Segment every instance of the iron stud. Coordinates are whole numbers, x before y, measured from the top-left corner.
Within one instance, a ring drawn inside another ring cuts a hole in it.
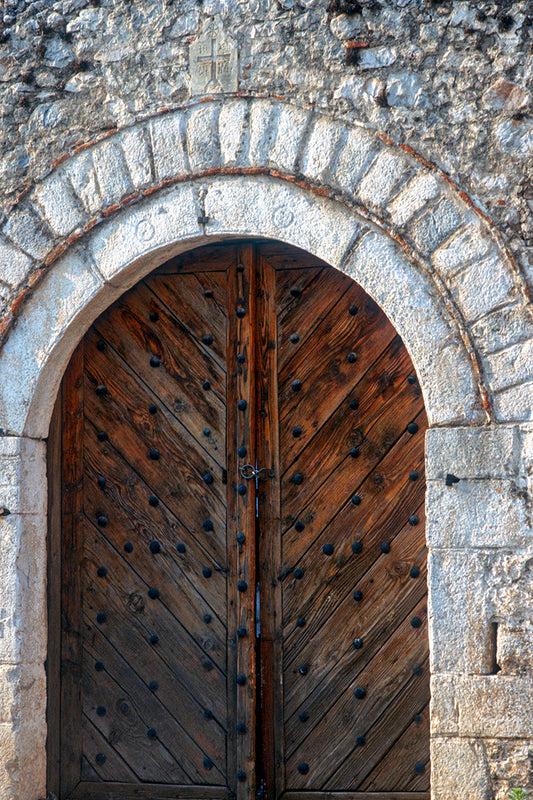
[[[359,402],[356,400],[351,400],[349,406],[351,410],[357,410],[359,407]]]
[[[407,379],[407,382],[411,385],[413,385],[417,383],[416,375],[412,374],[410,374]]]
[[[239,580],[241,581],[238,581],[237,586],[238,591],[242,593],[246,591],[248,587],[247,583],[243,580]]]
[[[207,758],[206,757],[203,761],[203,765],[206,770],[211,770],[213,767],[213,763],[211,759]]]
[[[154,728],[150,728],[147,730],[147,734],[148,738],[152,739],[156,739],[157,737],[157,733],[155,729]]]
[[[421,627],[422,623],[421,619],[420,618],[415,616],[411,620],[411,626],[416,629],[417,628]]]
[[[412,481],[416,481],[418,478],[419,477],[419,473],[418,472],[414,470],[409,473],[409,479]]]
[[[309,767],[307,763],[300,763],[297,768],[299,773],[303,775],[307,774],[309,771]]]
[[[415,566],[411,568],[410,573],[410,577],[413,578],[418,578],[420,574],[420,569],[417,567]]]
[[[353,644],[354,648],[357,649],[361,649],[363,646],[363,642],[361,638],[355,638]]]
[[[98,612],[96,619],[97,623],[101,624],[105,623],[107,618],[105,613],[103,612]]]
[[[296,531],[298,532],[302,532],[305,528],[305,526],[303,522],[301,521],[297,521],[294,526]]]
[[[101,515],[97,517],[97,524],[101,527],[106,527],[108,522],[107,518],[103,515]]]
[[[354,689],[354,696],[358,699],[363,699],[366,695],[366,690],[362,687],[359,686]]]
[[[246,410],[247,406],[247,401],[243,399],[242,399],[240,400],[239,400],[237,405],[238,409],[242,411]]]
[[[247,631],[246,627],[242,626],[239,626],[237,630],[237,634],[238,638],[245,638],[247,635]]]
[[[182,543],[178,543],[176,546],[177,552],[181,554],[184,554],[186,551],[186,546]]]
[[[105,669],[104,664],[102,661],[96,661],[94,665],[95,670],[98,672],[102,671]]]
[[[133,550],[133,544],[129,541],[124,544],[124,548],[123,548],[126,553],[131,553]]]
[[[298,378],[291,383],[291,389],[295,392],[300,390],[302,386],[302,383]]]
[[[389,553],[391,548],[390,549],[390,544],[387,542],[382,542],[380,546],[380,549],[382,553]]]
[[[236,539],[237,543],[241,545],[245,543],[246,539],[245,534],[243,533],[239,533],[238,535],[237,533]]]
[[[99,441],[106,441],[108,438],[107,432],[101,431],[99,433],[98,431],[97,437]]]
[[[159,460],[160,456],[158,449],[154,448],[152,448],[149,452],[149,458],[152,460]]]
[[[348,363],[355,363],[357,360],[357,355],[355,352],[351,352],[347,355],[347,359]]]
[[[106,712],[106,711],[105,707],[101,706],[98,706],[96,710],[97,715],[101,717],[105,716]]]
[[[207,380],[203,382],[202,387],[205,391],[206,391],[210,390],[211,386],[210,382]]]
[[[159,640],[159,638],[156,634],[152,634],[150,637],[149,642],[150,640],[150,644],[154,645],[158,644]]]
[[[212,671],[213,667],[213,664],[210,659],[206,658],[202,658],[204,659],[201,659],[201,663],[204,670],[208,672]]]
[[[303,617],[299,617],[296,622],[296,626],[301,628],[305,626],[305,620]]]
[[[358,541],[352,543],[352,551],[354,554],[358,554],[362,552],[363,546],[362,548],[362,543]]]
[[[296,485],[301,485],[303,482],[304,478],[303,474],[299,473],[295,473],[292,478],[293,483]]]
[[[204,427],[203,431],[203,435],[207,437],[209,437],[211,433],[211,431],[209,427]]]
[[[97,753],[95,759],[96,763],[100,765],[102,765],[106,762],[106,758],[105,754],[101,753]]]
[[[360,453],[360,449],[357,447],[355,447],[350,450],[350,455],[352,458],[356,458],[359,457]]]
[[[209,485],[213,483],[214,479],[212,474],[209,472],[207,472],[203,475],[203,479],[205,483]]]
[[[246,310],[244,308],[240,307],[236,309],[236,314],[238,318],[244,318],[246,314]]]
[[[106,349],[106,344],[104,340],[100,339],[97,343],[96,346],[99,351],[102,352]]]
[[[366,742],[365,736],[361,735],[358,735],[356,738],[356,745],[361,746],[363,746]]]
[[[236,678],[236,682],[239,686],[243,686],[247,684],[247,679],[245,675],[243,674],[239,674]]]
[[[297,298],[299,298],[301,295],[301,291],[299,288],[295,287],[294,287],[290,289],[290,293],[292,297]]]
[[[244,446],[240,446],[242,447],[239,447],[237,452],[239,457],[242,458],[243,458],[246,456],[247,452],[246,448]]]
[[[204,293],[204,297],[208,298],[212,298],[214,296],[214,292],[211,290],[205,290]]]
[[[98,577],[102,577],[101,578],[106,576],[108,571],[106,567],[104,566],[102,566],[97,569],[97,573]]]
[[[148,596],[152,599],[157,599],[160,595],[160,593],[158,589],[154,587],[153,587],[148,590]]]
[[[160,366],[161,365],[161,361],[160,357],[156,355],[152,355],[150,359],[150,366],[156,368]]]
[[[309,718],[309,715],[305,712],[303,712],[299,714],[299,720],[303,723],[307,722]]]
[[[354,600],[358,602],[362,600],[363,598],[363,594],[361,590],[355,590],[353,594],[353,596]]]
[[[355,316],[358,312],[358,308],[356,305],[352,305],[349,309],[349,314],[353,316]]]
[[[240,782],[244,782],[246,779],[246,775],[245,771],[241,770],[240,769],[237,773],[237,780]]]
[[[308,667],[307,665],[303,665],[299,667],[299,673],[304,676],[308,673]]]
[[[152,414],[153,415],[157,413],[157,406],[153,404],[151,404],[148,409],[150,414]]]
[[[413,719],[413,720],[417,725],[421,724],[422,718],[420,714],[416,714]]]
[[[157,497],[153,495],[149,497],[149,505],[153,507],[157,507],[159,505],[159,501]]]
[[[322,552],[327,556],[331,556],[332,555],[334,551],[334,547],[333,545],[328,543],[329,544],[324,544],[322,548]]]
[[[105,477],[101,476],[99,476],[97,480],[97,485],[101,488],[105,487],[106,483],[106,481]]]
[[[149,690],[153,692],[157,691],[159,687],[157,681],[151,681],[148,686]]]
[[[300,341],[300,337],[298,334],[294,333],[290,335],[290,342],[294,344],[298,343]]]
[[[213,714],[211,710],[209,709],[204,709],[204,710],[203,714],[205,719],[209,720],[213,718]]]
[[[293,437],[297,438],[301,436],[302,432],[302,429],[299,427],[295,427],[294,429],[293,427],[292,433]]]
[[[241,722],[237,724],[237,733],[241,735],[242,735],[246,734],[247,730],[245,723]]]
[[[202,572],[203,576],[208,579],[212,577],[212,569],[209,567],[205,567]]]
[[[155,554],[159,553],[161,548],[159,542],[155,540],[152,540],[149,544],[149,548],[151,552],[151,553]]]
[[[205,624],[210,624],[212,620],[212,616],[209,614],[205,614],[203,618]]]
[[[104,385],[98,385],[95,390],[97,396],[104,396],[106,395],[108,391],[106,386]]]
[[[204,531],[209,532],[214,530],[214,525],[212,521],[210,520],[206,520],[202,523],[202,527]]]
[[[410,434],[414,435],[413,434],[417,433],[418,429],[418,425],[416,423],[412,422],[407,425],[407,430]]]
[[[300,568],[298,568],[294,570],[294,576],[296,579],[300,579],[303,578],[304,574],[304,570]]]
[[[414,526],[418,525],[419,521],[419,519],[417,515],[411,515],[408,520],[410,525],[413,526]]]
[[[244,354],[238,354],[236,358],[236,359],[239,364],[243,364],[245,362],[245,358]]]
[[[237,491],[240,496],[242,496],[246,495],[247,491],[247,487],[244,485],[239,485]]]
[[[448,487],[452,486],[453,484],[458,483],[460,479],[456,476],[454,474],[448,473],[447,474],[445,480],[445,485]]]
[[[425,771],[425,765],[421,762],[417,762],[414,767],[414,772],[417,774],[423,774]]]
[[[357,506],[358,505],[361,503],[361,497],[358,495],[353,495],[351,499],[352,504]]]
[[[207,334],[202,337],[202,342],[207,346],[211,346],[213,343],[213,337],[209,334]]]
[[[149,318],[151,322],[157,322],[159,319],[159,315],[157,311],[153,311],[149,313]]]
[[[417,664],[412,668],[413,675],[418,676],[422,675],[423,671],[422,666],[418,664]]]

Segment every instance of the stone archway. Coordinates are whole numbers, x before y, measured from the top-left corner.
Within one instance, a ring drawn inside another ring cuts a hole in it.
[[[273,238],[301,247],[348,273],[379,303],[403,337],[418,372],[432,429],[427,438],[428,514],[433,692],[433,796],[451,799],[478,780],[480,797],[490,782],[490,749],[502,741],[517,751],[533,734],[528,713],[529,679],[519,677],[532,666],[523,630],[527,623],[527,566],[531,553],[531,518],[527,503],[527,485],[531,468],[531,345],[533,330],[522,277],[480,211],[442,175],[421,159],[362,128],[277,101],[238,97],[200,103],[137,125],[79,149],[28,194],[6,219],[0,232],[0,254],[12,293],[3,324],[5,340],[0,356],[2,387],[0,399],[1,455],[5,475],[0,526],[3,547],[1,669],[6,708],[2,729],[0,784],[7,798],[34,800],[45,792],[45,694],[46,435],[56,392],[70,354],[92,320],[117,297],[167,257],[210,240],[247,236]],[[460,478],[460,484],[448,485],[447,474]]]

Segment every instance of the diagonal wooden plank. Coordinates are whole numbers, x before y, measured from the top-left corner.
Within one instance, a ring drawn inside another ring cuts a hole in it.
[[[277,329],[278,334],[284,332],[284,323],[287,318],[293,318],[301,304],[302,297],[312,294],[314,284],[325,268],[320,266],[313,268],[289,269],[281,269],[275,273],[275,302]],[[268,264],[272,270],[274,268],[267,259],[262,257],[262,264]]]
[[[225,242],[212,244],[191,250],[171,258],[155,271],[154,275],[195,273],[200,272],[226,272],[235,261],[237,257],[239,247],[238,243],[231,243]]]
[[[98,688],[103,671],[112,678],[124,693],[134,700],[140,715],[156,728],[159,741],[163,744],[187,775],[190,783],[223,785],[225,769],[225,744],[223,732],[214,719],[198,719],[197,724],[179,714],[179,707],[170,710],[165,702],[164,690],[159,685],[157,672],[153,671],[151,681],[143,681],[132,667],[109,643],[100,631],[92,629],[90,636],[86,637],[84,647],[85,670],[93,675],[94,685]],[[119,692],[118,701],[105,712],[113,720],[117,719],[121,720],[123,711]],[[196,740],[197,731],[203,741],[211,735],[218,746],[216,754],[214,743],[204,750]],[[104,670],[94,670],[94,663],[100,660],[105,666]],[[207,769],[203,762],[208,755],[212,761],[212,765]],[[150,689],[150,684],[154,679],[157,685],[156,689]],[[207,734],[202,735],[201,722]]]
[[[97,727],[84,715],[82,719],[82,731],[83,751],[87,764],[92,774],[90,778],[88,773],[82,774],[82,780],[96,779],[102,781],[114,781],[118,780],[132,783],[136,782],[135,774],[121,757],[117,754]]]

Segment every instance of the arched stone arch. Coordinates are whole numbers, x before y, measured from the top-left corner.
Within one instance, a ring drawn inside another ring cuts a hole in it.
[[[1,275],[9,298],[3,322],[4,343],[0,352],[0,459],[6,475],[0,504],[8,511],[1,520],[5,596],[0,601],[7,635],[0,639],[3,689],[13,694],[13,718],[3,724],[13,756],[0,778],[6,797],[33,800],[44,793],[44,765],[46,497],[45,440],[56,391],[70,354],[88,326],[113,300],[166,258],[202,243],[232,237],[267,237],[302,247],[349,274],[380,304],[404,339],[420,377],[432,430],[428,433],[428,543],[430,547],[430,611],[433,678],[434,797],[449,797],[457,757],[478,768],[483,756],[483,720],[471,705],[481,694],[491,710],[488,738],[507,728],[511,717],[521,736],[529,735],[527,707],[520,695],[523,689],[506,654],[512,625],[501,622],[499,645],[494,639],[492,621],[516,617],[527,593],[525,573],[531,526],[524,492],[530,470],[527,422],[531,417],[533,327],[521,275],[483,215],[442,174],[411,153],[362,128],[272,99],[230,97],[192,104],[81,147],[19,201],[0,228]],[[499,591],[505,570],[517,572],[517,593],[507,597]],[[501,649],[502,675],[489,679],[496,647]],[[463,716],[445,703],[452,680]],[[460,486],[446,487],[447,472],[461,478]],[[456,589],[452,597],[447,590],[452,575]]]

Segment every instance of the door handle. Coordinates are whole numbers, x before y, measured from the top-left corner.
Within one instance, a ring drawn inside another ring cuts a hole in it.
[[[275,475],[274,471],[268,468],[256,468],[250,464],[246,464],[240,467],[240,473],[243,478],[247,480],[254,478],[258,480],[267,480],[274,477]]]

